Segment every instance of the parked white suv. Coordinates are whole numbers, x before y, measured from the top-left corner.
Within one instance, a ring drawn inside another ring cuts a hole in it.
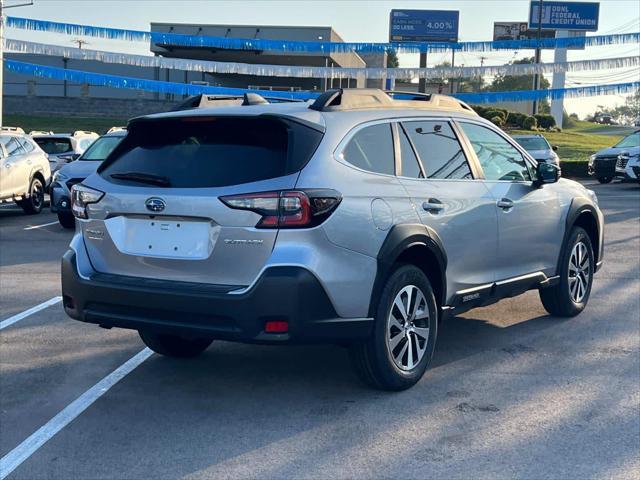
[[[78,130],[71,134],[66,133],[62,134],[53,134],[50,132],[31,132],[32,139],[49,155],[50,169],[53,174],[64,165],[78,158],[99,136],[96,132],[82,131]]]
[[[49,162],[46,153],[30,138],[20,128],[12,127],[1,127],[0,132],[0,202],[9,201],[15,201],[26,213],[31,214],[39,213],[44,205],[44,194],[51,177]]]

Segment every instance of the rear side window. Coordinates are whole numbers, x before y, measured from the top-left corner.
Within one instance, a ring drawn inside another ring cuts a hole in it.
[[[472,179],[470,168],[459,142],[449,123],[445,121],[413,121],[402,123],[405,129],[417,151],[425,171],[426,177],[432,179]]]
[[[400,138],[401,162],[401,176],[411,178],[424,178],[419,165],[418,160],[415,154],[404,129],[400,126],[398,130]]]
[[[388,123],[383,123],[361,128],[352,138],[347,145],[341,155],[345,161],[357,167],[367,171],[391,175],[395,175],[395,163],[393,142],[391,130],[391,125]]]
[[[0,140],[4,145],[7,151],[7,155],[10,156],[17,155],[25,153],[23,148],[17,138],[12,136],[10,137],[0,137]]]
[[[33,151],[35,147],[33,145],[31,142],[24,138],[20,138],[18,139],[25,152],[29,153]]]
[[[304,167],[315,151],[322,138],[322,133],[296,122],[281,118],[244,116],[240,117],[190,117],[156,120],[143,120],[130,125],[128,135],[99,170],[100,174],[109,181],[128,184],[134,180],[113,179],[114,174],[139,173],[165,178],[168,186],[178,188],[198,188],[227,186],[264,180],[294,173]]]
[[[70,140],[66,138],[48,138],[45,137],[41,138],[34,138],[34,140],[46,154],[61,154],[73,151],[73,148]]]

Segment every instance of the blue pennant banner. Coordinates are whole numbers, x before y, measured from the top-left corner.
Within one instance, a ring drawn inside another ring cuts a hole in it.
[[[534,49],[539,46],[546,49],[555,48],[576,48],[640,42],[640,32],[582,37],[559,38],[518,40],[465,42],[452,43],[442,42],[393,42],[389,43],[297,41],[216,37],[119,29],[48,21],[15,17],[7,17],[6,22],[7,27],[38,31],[45,31],[64,34],[134,41],[151,41],[158,45],[200,47],[254,51],[319,53],[342,52],[380,53],[390,50],[407,53],[441,52],[451,50],[466,52],[482,52],[494,50],[517,50]]]
[[[248,92],[270,97],[276,97],[300,100],[307,100],[315,98],[320,94],[312,92],[293,92],[250,90],[235,88],[205,86],[159,81],[94,73],[39,65],[5,59],[4,63],[7,69],[16,73],[58,80],[64,80],[98,86],[139,90],[180,95],[194,95],[203,93],[213,95],[241,95]],[[602,95],[616,95],[634,92],[640,89],[640,81],[625,83],[558,89],[526,91],[472,93],[461,93],[453,96],[471,104],[541,100],[547,98],[551,99],[584,97]]]

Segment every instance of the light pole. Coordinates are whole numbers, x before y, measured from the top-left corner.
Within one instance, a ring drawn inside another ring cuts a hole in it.
[[[4,66],[4,9],[33,5],[33,0],[27,3],[17,4],[4,6],[4,0],[0,0],[0,126],[4,125],[3,124],[3,99],[4,91],[3,84],[4,80],[3,76]]]

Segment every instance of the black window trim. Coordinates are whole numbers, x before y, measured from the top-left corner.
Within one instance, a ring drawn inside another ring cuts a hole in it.
[[[473,158],[473,162],[481,173],[481,178],[488,182],[504,182],[524,184],[533,184],[536,178],[535,175],[537,163],[530,156],[518,143],[504,132],[490,123],[486,123],[475,119],[457,118],[453,122],[460,134],[464,139],[470,154]],[[470,141],[462,127],[464,123],[472,124],[486,128],[497,134],[520,153],[531,176],[531,180],[488,180],[485,176],[480,162]]]

